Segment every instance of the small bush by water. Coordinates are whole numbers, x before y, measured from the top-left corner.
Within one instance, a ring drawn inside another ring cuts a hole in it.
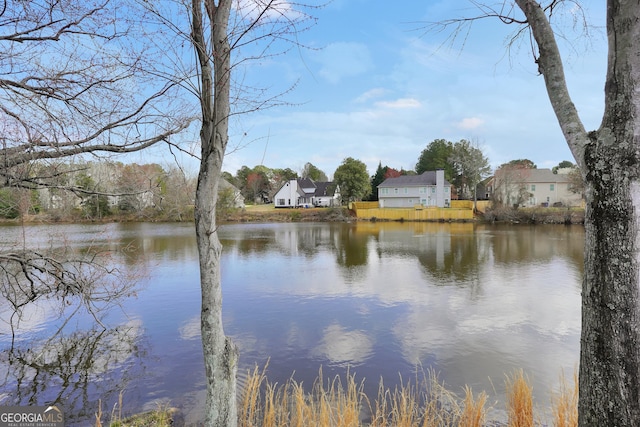
[[[584,224],[584,208],[562,207],[545,207],[522,208],[500,207],[486,211],[484,215],[484,219],[491,222],[506,222],[536,224]]]

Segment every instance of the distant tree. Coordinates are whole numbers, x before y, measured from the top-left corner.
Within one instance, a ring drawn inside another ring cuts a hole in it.
[[[348,157],[342,163],[336,170],[334,174],[334,181],[339,187],[344,202],[348,202],[361,200],[371,193],[371,185],[365,163],[361,161]]]
[[[252,171],[252,169],[245,165],[243,165],[236,173],[235,178],[236,186],[241,190],[242,190],[246,187],[248,174],[249,175]]]
[[[377,188],[385,179],[384,175],[388,166],[383,167],[380,161],[375,173],[370,180],[371,190],[369,195],[365,200],[372,201],[378,201],[378,195]]]
[[[221,175],[222,179],[226,180],[228,182],[238,188],[240,186],[238,186],[236,178],[229,172],[228,171],[224,171]]]
[[[161,180],[164,175],[164,170],[159,164],[151,164],[139,165],[135,163],[125,164],[118,163],[113,166],[117,174],[116,183],[116,189],[118,202],[117,205],[118,209],[125,212],[139,212],[158,203],[162,193]]]
[[[569,179],[569,183],[568,188],[569,191],[575,194],[580,194],[584,199],[585,193],[585,183],[579,168],[575,167],[566,175]]]
[[[308,178],[314,181],[319,182],[325,182],[329,180],[326,174],[311,163],[307,162],[304,166],[300,176],[303,178]]]
[[[225,218],[234,211],[237,210],[236,205],[236,192],[234,187],[221,184],[218,189],[218,195],[216,207],[216,213],[220,218]]]
[[[110,213],[109,203],[107,195],[103,193],[98,185],[93,178],[85,173],[81,173],[76,176],[76,185],[84,191],[81,204],[84,215],[88,218],[102,218],[109,215]]]
[[[488,159],[478,147],[468,140],[462,140],[454,144],[450,159],[454,166],[456,186],[459,194],[464,196],[464,198],[474,200],[474,205],[477,199],[476,187],[482,180],[490,175],[491,169]]]
[[[506,164],[520,167],[530,169],[537,169],[537,165],[535,163],[528,159],[519,159],[515,160],[512,160],[507,163]]]
[[[390,167],[386,167],[386,170],[384,174],[384,178],[386,179],[391,178],[395,178],[403,175],[402,172]]]
[[[430,143],[421,153],[415,168],[416,174],[421,174],[426,171],[433,171],[439,169],[444,169],[446,179],[451,181],[454,175],[454,169],[450,160],[453,150],[453,144],[450,142],[443,139],[436,139]]]
[[[164,188],[161,201],[158,203],[158,207],[167,219],[181,221],[193,216],[193,210],[196,188],[196,179],[187,175],[181,168],[175,167],[171,167],[165,173],[162,179]]]
[[[245,190],[247,200],[252,200],[256,203],[261,203],[268,199],[271,187],[267,172],[263,169],[257,168],[259,169],[253,171],[248,175]]]
[[[404,174],[402,170],[400,171],[397,170],[388,166],[382,166],[380,161],[375,174],[370,178],[371,191],[368,197],[365,198],[366,200],[371,201],[378,201],[378,196],[377,187],[388,178],[392,178],[400,176]]]
[[[298,178],[298,173],[289,168],[280,169],[277,168],[273,170],[274,177],[277,176],[279,180],[284,181],[282,182],[287,181]]]
[[[555,174],[557,174],[559,169],[572,168],[577,167],[571,161],[563,160],[565,161],[561,161],[558,165],[553,167],[551,171]]]
[[[18,189],[12,188],[2,188],[0,191],[0,218],[14,219],[20,215],[19,205],[18,201],[17,194]]]

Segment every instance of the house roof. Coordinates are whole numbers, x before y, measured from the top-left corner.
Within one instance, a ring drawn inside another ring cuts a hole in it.
[[[418,186],[436,186],[436,171],[427,171],[419,175],[404,175],[394,178],[388,178],[378,186],[378,188],[385,187],[397,187],[401,186],[405,187]],[[450,184],[445,178],[444,183],[445,186],[450,186]]]
[[[330,197],[334,196],[335,192],[335,187],[332,182],[316,182],[316,189],[314,195],[314,196],[319,197],[323,197],[327,196]]]
[[[298,185],[299,187],[304,188],[315,188],[317,183],[313,183],[315,182],[309,178],[299,178],[297,179]]]

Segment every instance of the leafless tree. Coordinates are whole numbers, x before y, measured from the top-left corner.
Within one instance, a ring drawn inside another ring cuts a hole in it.
[[[0,0],[0,187],[8,191],[21,191],[19,200],[28,202],[33,190],[43,188],[89,192],[63,177],[69,171],[60,160],[74,156],[97,156],[129,153],[144,149],[163,141],[171,144],[170,138],[185,129],[191,121],[176,95],[179,81],[158,80],[149,67],[153,60],[148,30],[140,26],[144,11],[132,2],[121,0],[29,0]],[[93,313],[99,322],[99,307],[115,302],[121,296],[131,292],[132,277],[121,275],[100,252],[82,252],[57,245],[34,247],[24,233],[21,242],[0,249],[0,292],[15,312],[12,319],[18,322],[21,311],[29,304],[44,298],[56,299],[63,305],[75,303]]]
[[[571,9],[573,19],[586,24],[581,28],[589,29],[579,1],[559,0],[538,1],[532,0],[502,1],[495,7],[472,0],[482,11],[482,16],[444,22],[439,25],[454,25],[457,34],[468,23],[480,18],[495,17],[506,23],[518,25],[517,33],[531,36],[533,59],[538,71],[543,77],[547,92],[561,129],[579,168],[585,185],[586,212],[585,217],[585,265],[582,294],[582,325],[579,382],[579,426],[640,426],[640,169],[640,84],[640,5],[636,2],[608,0],[606,26],[608,41],[608,58],[607,73],[603,80],[605,107],[600,127],[592,131],[586,130],[569,93],[557,40],[562,28],[553,25],[563,12]]]
[[[190,4],[190,41],[196,53],[196,65],[197,81],[192,90],[199,102],[201,114],[200,147],[200,167],[196,192],[195,209],[196,236],[199,256],[202,297],[201,318],[201,330],[207,380],[207,397],[205,426],[235,426],[237,422],[236,394],[237,348],[224,333],[222,318],[222,300],[220,267],[221,245],[217,233],[216,206],[222,166],[229,139],[229,119],[231,115],[264,109],[278,102],[279,94],[267,98],[262,90],[252,92],[253,98],[246,97],[246,86],[232,87],[234,71],[239,64],[283,52],[281,47],[299,46],[298,35],[313,21],[303,5],[280,0],[192,0]],[[257,51],[241,53],[242,48],[249,49],[249,45],[260,46]]]
[[[91,0],[79,2],[71,0],[1,0],[0,5],[0,128],[0,178],[4,187],[22,186],[30,188],[47,185],[49,176],[35,176],[26,165],[36,162],[89,153],[96,155],[102,153],[121,154],[145,149],[161,141],[170,142],[171,136],[180,132],[191,122],[174,96],[177,82],[156,79],[151,72],[149,50],[144,41],[146,36],[137,21],[144,10],[135,10],[133,3],[119,0]]]
[[[503,164],[495,171],[492,183],[491,199],[495,207],[504,206],[510,207],[515,205],[517,207],[529,199],[532,195],[526,185],[524,184],[530,175],[530,169],[517,164]]]

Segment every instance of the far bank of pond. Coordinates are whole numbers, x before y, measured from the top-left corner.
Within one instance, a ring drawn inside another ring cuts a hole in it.
[[[382,209],[351,209],[347,207],[312,208],[297,209],[283,208],[275,208],[273,204],[249,205],[241,209],[231,209],[218,212],[218,222],[223,223],[271,223],[294,222],[345,222],[362,221],[419,222],[473,222],[537,224],[584,224],[584,209],[563,207],[507,208],[485,209],[481,212],[474,212],[470,209],[451,208],[407,209],[386,208]],[[20,218],[0,221],[5,224],[65,224],[155,222],[193,222],[193,215],[183,216],[180,221],[168,220],[162,216],[156,217],[148,212],[143,213],[115,214],[99,218],[92,218],[53,216],[45,214],[29,215]]]

